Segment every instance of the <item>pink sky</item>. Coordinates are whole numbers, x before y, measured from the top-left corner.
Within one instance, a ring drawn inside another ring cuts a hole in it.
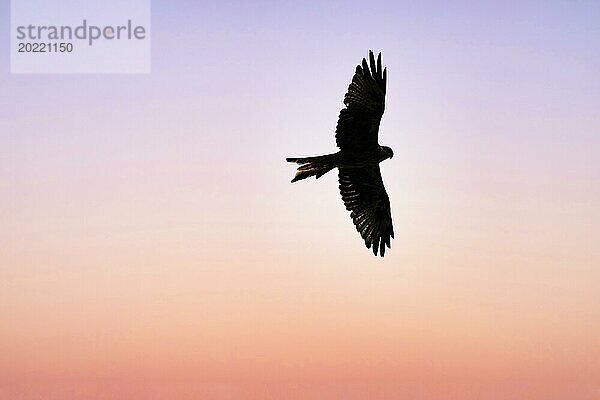
[[[421,5],[307,3],[303,5],[153,3],[153,74],[136,76],[20,76],[8,74],[8,38],[0,39],[0,87],[0,400],[151,399],[469,399],[592,400],[600,398],[600,132],[599,6],[590,2],[469,5],[426,2]],[[370,48],[381,51],[389,72],[388,100],[379,141],[392,147],[396,156],[381,166],[391,200],[396,236],[384,259],[376,258],[363,246],[338,196],[336,174],[292,185],[293,168],[284,157],[333,151],[335,122],[354,67]]]

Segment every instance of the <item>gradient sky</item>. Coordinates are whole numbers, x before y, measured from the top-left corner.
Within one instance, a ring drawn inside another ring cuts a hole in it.
[[[152,75],[9,75],[9,3],[0,5],[0,400],[253,399],[593,400],[600,398],[600,12],[600,3],[592,1],[486,2],[211,2],[154,0],[152,14]],[[333,133],[344,94],[356,65],[369,49],[382,52],[388,71],[388,97],[379,141],[394,148],[395,157],[383,163],[383,176],[391,201],[396,237],[384,260],[365,250],[338,196],[336,174],[291,185],[294,167],[283,162],[285,157],[335,151]]]

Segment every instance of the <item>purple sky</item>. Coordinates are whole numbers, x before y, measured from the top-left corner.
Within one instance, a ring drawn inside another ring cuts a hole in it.
[[[259,2],[152,2],[152,75],[9,75],[9,4],[0,3],[0,137],[0,321],[12,320],[9,328],[0,330],[0,366],[0,398],[26,398],[24,392],[65,398],[65,387],[77,387],[89,398],[132,398],[123,388],[136,381],[137,394],[154,393],[156,398],[191,398],[200,390],[206,399],[265,398],[265,386],[274,398],[364,398],[365,393],[379,393],[381,398],[425,398],[468,399],[468,392],[482,398],[592,398],[600,380],[600,248],[600,113],[600,4],[596,2],[410,2]],[[344,94],[357,63],[371,50],[381,51],[388,70],[388,96],[379,141],[394,148],[395,157],[381,166],[391,200],[396,236],[384,260],[374,258],[363,246],[338,196],[336,174],[291,185],[294,169],[283,158],[335,151],[333,132]]]

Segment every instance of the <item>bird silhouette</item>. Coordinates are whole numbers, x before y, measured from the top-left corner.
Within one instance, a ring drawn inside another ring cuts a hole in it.
[[[380,161],[393,157],[393,150],[389,147],[379,145],[378,140],[379,127],[385,106],[387,68],[382,69],[380,52],[376,62],[372,51],[369,51],[369,63],[363,58],[362,63],[358,65],[344,98],[345,107],[340,111],[335,136],[339,151],[335,153],[310,157],[291,157],[286,160],[300,165],[292,182],[298,181],[313,176],[317,179],[334,168],[338,169],[339,188],[341,196],[357,230],[363,239],[367,248],[372,248],[374,255],[384,256],[386,247],[390,248],[391,240],[394,236],[389,197],[384,186],[379,166]]]

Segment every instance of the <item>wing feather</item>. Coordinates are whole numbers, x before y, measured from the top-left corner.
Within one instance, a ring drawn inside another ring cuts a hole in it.
[[[384,256],[386,247],[391,248],[391,240],[394,236],[390,205],[389,198],[384,186],[379,166],[355,168],[340,167],[338,176],[340,193],[347,210],[351,212],[351,217],[367,248],[372,248],[374,255]]]
[[[385,107],[386,77],[386,69],[382,71],[381,54],[380,52],[376,62],[372,51],[369,51],[369,62],[363,58],[361,65],[358,65],[344,98],[345,107],[340,112],[336,128],[336,145],[343,150],[362,150],[369,147],[375,147],[378,143],[378,132],[380,123]]]

